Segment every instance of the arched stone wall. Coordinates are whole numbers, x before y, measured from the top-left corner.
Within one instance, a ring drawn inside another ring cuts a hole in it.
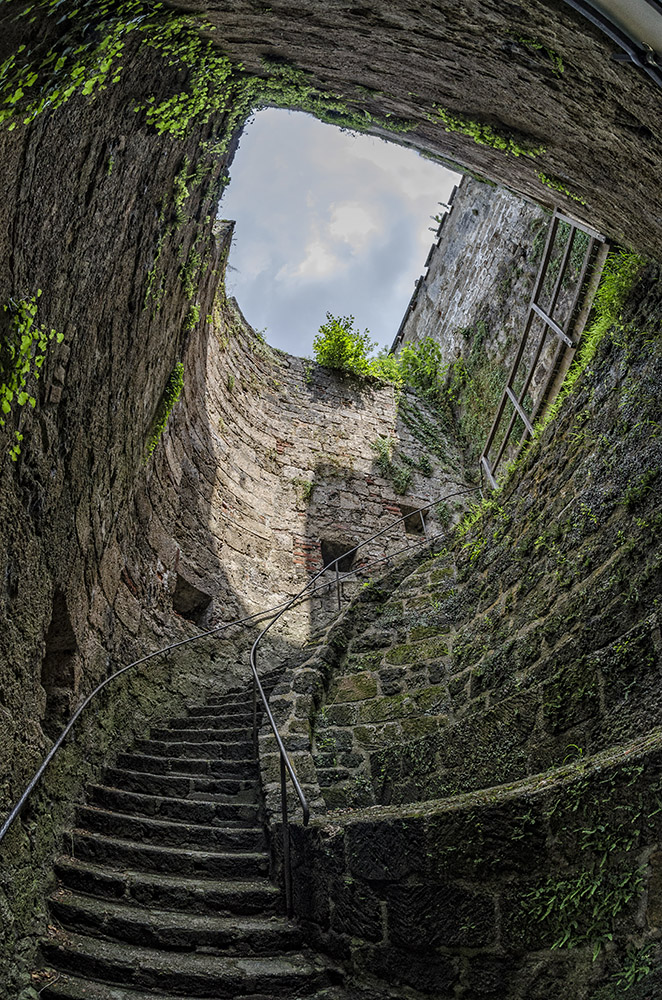
[[[144,458],[154,416],[174,365],[205,337],[206,316],[212,313],[224,245],[213,233],[213,220],[233,149],[218,154],[203,146],[239,124],[230,109],[179,138],[158,134],[134,107],[183,91],[188,75],[134,36],[127,39],[122,77],[91,99],[81,96],[10,131],[0,126],[0,304],[39,297],[38,323],[65,335],[52,343],[38,384],[35,410],[12,415],[0,436],[3,492],[0,513],[0,660],[4,668],[2,750],[13,766],[2,787],[7,801],[25,782],[48,744],[38,723],[44,712],[39,674],[56,591],[64,595],[82,666],[77,694],[87,690],[116,662],[191,631],[191,624],[172,615],[165,598],[167,588],[145,578],[144,502],[150,488]],[[215,26],[215,45],[250,72],[267,74],[261,58],[303,70],[314,83],[335,93],[372,131],[465,165],[549,204],[562,204],[607,233],[654,255],[659,254],[661,220],[654,201],[662,158],[659,130],[659,91],[633,67],[611,62],[609,43],[558,0],[524,0],[517,5],[448,2],[397,8],[382,2],[359,8],[313,3],[295,10],[279,2],[267,10],[255,3],[195,4]],[[24,40],[67,29],[46,24],[42,6],[34,7],[35,22],[12,20],[17,6],[6,4],[0,16],[0,59],[6,59]],[[414,123],[410,131],[391,133],[364,113]],[[184,484],[163,479],[165,493],[195,488],[195,462]],[[38,860],[45,863],[58,828],[53,815]],[[8,451],[17,428],[23,435],[20,458],[12,463]],[[17,925],[35,925],[30,892]],[[144,693],[143,718],[166,709]],[[0,314],[5,337],[12,321],[11,311]],[[62,801],[76,783],[63,782]]]

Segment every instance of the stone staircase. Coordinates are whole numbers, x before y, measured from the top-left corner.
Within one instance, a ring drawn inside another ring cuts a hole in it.
[[[220,696],[155,730],[104,772],[102,783],[88,787],[88,802],[77,809],[77,825],[67,842],[70,852],[55,862],[59,885],[51,900],[51,936],[41,944],[43,962],[54,971],[40,997],[46,1000],[163,1000],[170,998],[245,998],[249,1000],[348,997],[334,985],[340,978],[327,962],[305,950],[297,927],[282,915],[281,892],[268,880],[269,864],[264,833],[259,821],[259,783],[251,736],[252,715],[249,695],[244,691]]]

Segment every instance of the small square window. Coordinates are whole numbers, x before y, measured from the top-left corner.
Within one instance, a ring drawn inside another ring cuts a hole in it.
[[[327,540],[321,539],[321,550],[323,562],[325,568],[339,558],[338,568],[340,572],[347,572],[351,569],[356,555],[356,551],[348,551],[354,549],[354,544],[350,542],[344,542]]]
[[[400,505],[402,515],[405,519],[403,523],[407,534],[414,534],[421,535],[425,533],[424,522],[427,511],[420,511],[415,508],[408,507]]]

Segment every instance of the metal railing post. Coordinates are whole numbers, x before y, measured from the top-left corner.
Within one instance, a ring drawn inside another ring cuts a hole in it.
[[[281,801],[282,823],[283,863],[286,910],[288,918],[293,916],[292,887],[292,879],[290,849],[288,814],[285,758],[281,752],[280,760]]]
[[[256,760],[259,756],[258,734],[257,719],[257,685],[255,677],[253,677],[253,737],[254,749]]]
[[[427,528],[424,516],[423,515],[423,511],[419,509],[419,514],[422,526],[423,533],[425,538],[427,539]]]
[[[339,565],[337,560],[335,566],[336,586],[338,610],[342,609],[341,608],[341,593],[340,586]]]

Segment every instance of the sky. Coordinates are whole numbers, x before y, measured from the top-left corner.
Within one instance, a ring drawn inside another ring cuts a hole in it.
[[[367,329],[378,344],[390,347],[435,236],[436,224],[431,217],[442,210],[438,202],[446,202],[458,176],[416,152],[376,138],[342,131],[301,112],[267,109],[256,114],[243,135],[230,172],[231,181],[220,204],[219,217],[236,221],[227,277],[228,293],[235,296],[247,320],[271,345],[301,356],[312,356],[312,342],[328,311],[337,316],[353,315],[360,330]]]

